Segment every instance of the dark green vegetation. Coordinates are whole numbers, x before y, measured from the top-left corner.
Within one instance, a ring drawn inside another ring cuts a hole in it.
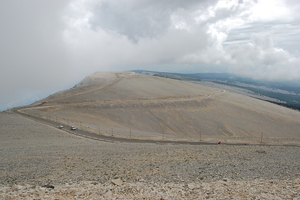
[[[241,77],[234,75],[226,73],[205,73],[185,74],[162,72],[156,72],[140,70],[134,70],[138,73],[145,74],[167,78],[186,81],[204,81],[233,87],[243,89],[250,91],[255,94],[261,96],[266,96],[280,101],[280,103],[275,101],[269,101],[279,105],[294,109],[300,110],[300,80],[296,81],[272,81],[253,79],[254,78]]]

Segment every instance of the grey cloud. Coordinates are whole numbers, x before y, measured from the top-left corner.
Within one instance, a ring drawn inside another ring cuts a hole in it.
[[[296,79],[300,78],[299,75],[300,69],[295,68],[299,62],[299,59],[295,59],[292,55],[282,49],[275,47],[272,38],[267,34],[253,34],[251,38],[251,42],[246,44],[241,44],[233,45],[226,47],[227,53],[230,54],[231,60],[231,72],[244,75],[258,78],[277,79]],[[288,75],[292,70],[295,74]]]
[[[298,47],[300,40],[300,26],[298,22],[284,23],[276,21],[271,22],[255,22],[246,24],[241,27],[230,31],[226,40],[225,45],[229,45],[233,43],[247,43],[251,41],[251,37],[253,33],[262,33],[272,35],[273,41],[275,45],[288,51],[292,53],[297,53]]]
[[[0,13],[0,22],[1,26],[0,39],[0,68],[1,66],[0,83],[1,90],[0,99],[0,105],[11,104],[11,102],[18,104],[16,99],[24,99],[26,95],[22,91],[41,91],[44,95],[58,88],[62,88],[61,84],[65,82],[63,79],[66,72],[66,66],[69,66],[66,57],[67,52],[63,48],[61,33],[64,25],[61,21],[61,14],[65,5],[70,1],[59,1],[53,2],[28,0],[24,1],[10,0],[5,0],[1,2]],[[44,92],[46,90],[49,92]]]
[[[281,60],[283,59],[281,58],[287,59],[287,53],[279,49],[276,49],[270,36],[271,35],[257,34],[252,34],[251,41],[250,43],[244,44],[240,44],[228,46],[226,49],[227,51],[230,55],[232,59],[233,63],[237,63],[238,65],[245,66],[268,65],[273,64]]]
[[[251,39],[252,42],[255,47],[263,50],[272,50],[273,47],[274,49],[274,44],[272,39],[271,39],[270,35],[264,35],[256,34],[252,34]]]
[[[214,23],[219,21],[220,20],[224,20],[228,18],[235,17],[239,14],[244,11],[243,6],[242,7],[243,3],[244,2],[241,1],[237,2],[230,7],[226,8],[218,8],[213,11],[215,11],[215,15],[209,19],[208,18],[207,23]]]
[[[136,41],[141,38],[146,37],[152,38],[160,35],[165,33],[169,29],[171,21],[171,16],[176,10],[181,9],[186,9],[190,12],[194,11],[194,10],[206,8],[210,4],[214,4],[216,0],[211,1],[205,0],[200,1],[195,0],[185,1],[176,0],[158,1],[152,1],[148,0],[144,1],[134,0],[128,2],[120,1],[102,1],[96,6],[92,12],[94,17],[89,21],[95,29],[99,28],[104,29],[111,31],[114,31],[120,34],[125,35],[132,40]]]

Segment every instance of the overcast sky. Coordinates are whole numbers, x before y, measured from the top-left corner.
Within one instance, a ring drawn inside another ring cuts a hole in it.
[[[86,76],[97,71],[119,71],[139,69],[175,72],[227,72],[256,78],[278,80],[282,79],[293,80],[300,79],[300,4],[298,0],[72,0],[45,0],[41,1],[31,0],[1,0],[0,7],[0,65],[1,69],[0,78],[0,110],[14,106],[35,101],[59,90],[70,88]]]

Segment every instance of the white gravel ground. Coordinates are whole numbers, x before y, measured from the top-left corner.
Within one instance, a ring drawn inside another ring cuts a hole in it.
[[[74,136],[57,129],[12,114],[0,113],[0,199],[300,199],[300,146],[269,146],[251,145],[247,146],[209,145],[194,146],[190,145],[110,143],[95,141]]]

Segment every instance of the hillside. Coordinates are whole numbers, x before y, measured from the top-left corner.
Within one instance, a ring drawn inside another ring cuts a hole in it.
[[[61,200],[78,199],[167,199],[173,200],[182,199],[293,199],[299,198],[300,182],[299,172],[300,168],[300,160],[299,147],[293,146],[233,145],[199,145],[150,143],[126,143],[98,141],[75,136],[59,129],[27,119],[16,114],[2,113],[0,115],[1,124],[0,135],[0,155],[1,159],[0,166],[0,199],[57,199]]]
[[[300,93],[300,84],[299,80],[284,81],[282,80],[269,80],[255,79],[247,77],[237,76],[233,74],[223,73],[202,73],[186,74],[178,73],[160,72],[140,70],[133,70],[137,73],[156,76],[174,79],[179,80],[192,81],[199,84],[223,89],[248,96],[267,101],[283,106],[290,108],[295,109],[300,111],[300,101],[299,97]]]
[[[71,89],[56,93],[34,104],[39,105],[42,101],[44,105],[24,110],[28,113],[45,117],[54,120],[89,128],[95,132],[99,129],[112,132],[121,137],[128,137],[129,129],[137,137],[157,137],[161,136],[180,139],[191,138],[199,138],[199,133],[203,136],[220,137],[260,137],[263,133],[264,137],[300,138],[299,130],[300,126],[300,112],[242,95],[215,88],[208,87],[183,81],[139,74],[133,72],[105,73],[99,72],[85,78]]]

